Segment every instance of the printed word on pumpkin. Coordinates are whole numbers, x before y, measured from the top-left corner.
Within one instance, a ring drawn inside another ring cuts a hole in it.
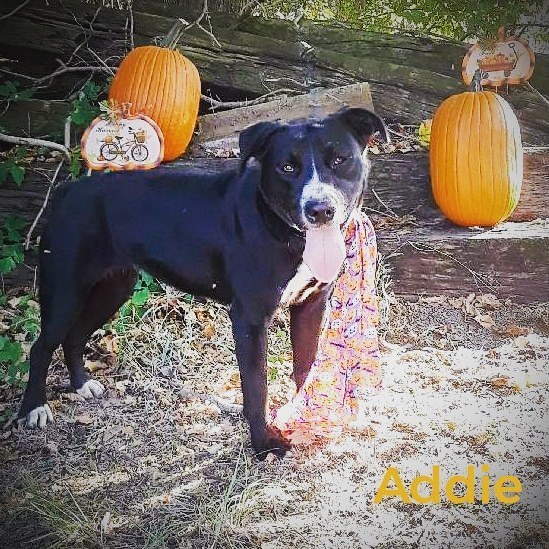
[[[94,120],[83,135],[81,145],[82,155],[88,167],[94,170],[111,169],[116,170],[148,169],[156,167],[163,160],[164,148],[162,133],[154,121],[143,115],[116,118],[107,118],[99,117]]]

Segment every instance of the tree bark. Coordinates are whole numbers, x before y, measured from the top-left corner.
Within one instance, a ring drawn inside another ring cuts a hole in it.
[[[292,22],[249,18],[241,22],[227,14],[211,13],[212,31],[221,44],[221,49],[199,28],[191,28],[181,40],[180,50],[196,64],[201,74],[204,93],[229,93],[232,99],[253,98],[277,88],[289,88],[304,92],[316,87],[334,87],[364,81],[369,81],[377,113],[410,124],[431,117],[442,100],[465,89],[460,76],[461,61],[467,48],[451,43],[420,38],[364,32],[332,25],[303,22],[298,28]],[[52,0],[47,7],[41,0],[34,0],[15,15],[0,23],[0,53],[4,57],[20,59],[16,70],[42,76],[57,68],[56,57],[65,61],[83,40],[96,54],[113,65],[125,54],[128,44],[129,12],[102,8],[97,14],[97,7],[71,0]],[[549,115],[541,99],[524,87],[514,86],[504,96],[513,106],[521,124],[524,142],[529,145],[546,145],[549,132]],[[160,3],[136,0],[133,11],[135,45],[150,44],[155,37],[164,36],[172,26],[174,17],[179,16],[192,20],[193,12],[185,6],[164,6]],[[549,56],[536,56],[536,71],[531,82],[541,93],[549,94]],[[56,81],[56,91],[68,93],[81,76],[67,75]],[[5,0],[7,10],[17,5],[17,0]],[[87,56],[87,47],[81,47],[78,54]]]

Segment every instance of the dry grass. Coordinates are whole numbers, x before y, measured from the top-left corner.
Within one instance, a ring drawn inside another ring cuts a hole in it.
[[[67,377],[59,357],[49,377],[50,399],[57,422],[43,432],[18,431],[8,424],[2,431],[0,483],[4,488],[0,501],[0,538],[5,547],[148,547],[230,548],[331,547],[345,548],[378,547],[542,547],[546,536],[548,509],[544,493],[547,470],[547,361],[549,357],[548,307],[522,307],[482,299],[401,301],[392,297],[384,323],[384,389],[369,402],[364,428],[316,448],[299,448],[286,460],[258,464],[250,453],[247,428],[239,415],[222,413],[214,402],[178,397],[181,387],[213,394],[236,403],[241,397],[227,310],[215,304],[189,301],[188,296],[169,290],[152,299],[144,318],[116,322],[96,336],[88,365],[109,390],[102,401],[86,402],[62,389]],[[388,465],[397,465],[407,485],[415,475],[429,473],[433,464],[441,464],[444,478],[463,472],[468,464],[490,463],[493,473],[518,475],[525,487],[519,503],[508,507],[498,503],[457,507],[444,503],[432,506],[406,505],[393,498],[376,505],[371,501]],[[272,405],[282,402],[292,388],[287,376],[292,366],[285,314],[276,320],[270,333],[269,372]],[[2,387],[5,404],[15,410],[18,390]],[[487,313],[495,323],[490,330],[473,319],[484,318]]]

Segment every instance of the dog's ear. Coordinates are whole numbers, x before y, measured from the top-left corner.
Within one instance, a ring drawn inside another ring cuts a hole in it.
[[[270,139],[274,133],[282,129],[283,125],[278,122],[260,122],[245,129],[241,132],[239,137],[240,159],[241,159],[240,170],[243,171],[249,158],[253,157],[261,160]]]
[[[381,118],[369,110],[361,108],[353,108],[345,107],[332,116],[337,118],[350,128],[351,131],[362,147],[365,148],[374,134],[378,132],[381,139],[386,143],[390,142],[390,138],[387,127]]]

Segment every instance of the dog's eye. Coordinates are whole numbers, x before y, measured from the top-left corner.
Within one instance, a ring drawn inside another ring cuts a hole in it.
[[[345,157],[341,156],[336,156],[332,161],[332,166],[335,167],[336,167],[344,163],[346,159]]]
[[[284,163],[280,168],[281,171],[286,174],[292,174],[296,172],[296,168],[293,164],[289,163]]]

